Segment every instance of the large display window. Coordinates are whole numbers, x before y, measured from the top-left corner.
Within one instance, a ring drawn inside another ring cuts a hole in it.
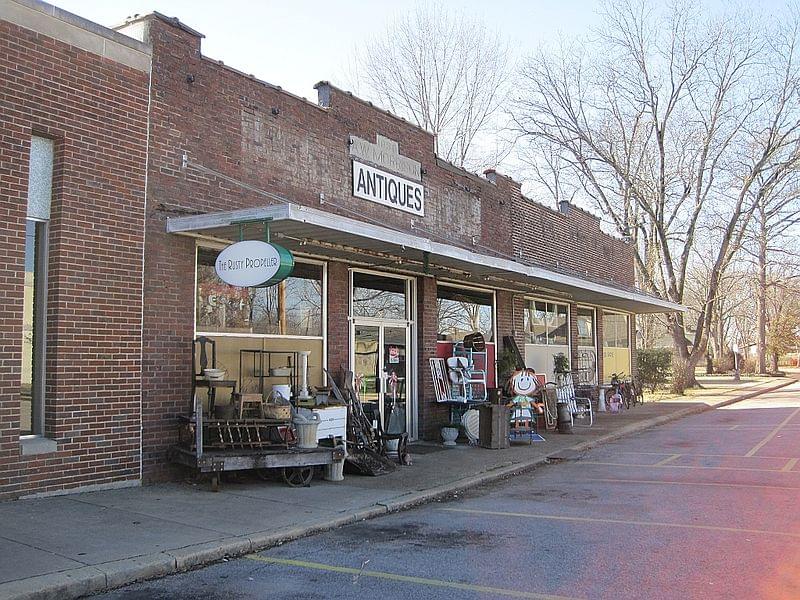
[[[321,337],[323,333],[322,319],[323,307],[323,265],[297,261],[290,277],[273,286],[262,288],[244,288],[232,286],[220,280],[215,271],[214,265],[220,250],[202,247],[197,250],[197,330],[209,333],[239,333]]]
[[[213,267],[221,248],[199,246],[197,252],[197,264],[195,298],[196,306],[196,336],[209,337],[216,341],[217,368],[225,369],[227,378],[239,381],[239,391],[246,393],[263,391],[268,394],[273,386],[287,385],[293,381],[292,377],[282,374],[292,371],[295,383],[298,374],[297,353],[308,350],[308,382],[319,387],[325,384],[325,341],[326,271],[324,263],[297,258],[291,275],[276,285],[264,288],[244,288],[232,286],[219,279]],[[216,405],[227,402],[226,390],[219,390]]]
[[[561,354],[566,358],[568,367],[570,360],[569,337],[569,305],[538,299],[528,299],[526,303],[524,314],[524,328],[526,337],[525,352],[526,365],[541,373],[545,373],[550,381],[555,379],[555,356]]]
[[[437,345],[436,356],[445,359],[454,355],[460,355],[467,359],[470,382],[456,393],[471,400],[481,400],[486,398],[487,389],[494,386],[496,381],[495,364],[496,355],[495,336],[495,297],[492,291],[445,284],[438,284],[437,289]],[[486,348],[483,352],[466,349],[462,343],[466,335],[481,332],[486,342]]]
[[[494,297],[492,293],[477,290],[439,285],[437,289],[438,340],[443,341],[462,341],[465,335],[477,332],[481,332],[488,343],[494,341]]]

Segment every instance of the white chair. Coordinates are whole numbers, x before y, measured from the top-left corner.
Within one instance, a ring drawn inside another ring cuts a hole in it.
[[[590,398],[576,396],[575,388],[572,373],[568,372],[559,376],[559,381],[556,387],[556,394],[558,403],[567,403],[569,406],[572,425],[590,427],[593,425],[593,412]],[[581,423],[576,423],[576,418],[582,421]],[[587,418],[589,423],[584,423]]]
[[[467,402],[468,397],[468,391],[467,387],[470,378],[469,369],[469,362],[467,358],[462,356],[454,356],[446,359],[446,363],[448,370],[448,376],[451,383],[459,388],[460,393],[456,399]]]

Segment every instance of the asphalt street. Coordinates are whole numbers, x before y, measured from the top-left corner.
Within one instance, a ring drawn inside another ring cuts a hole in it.
[[[608,598],[620,599],[733,598],[800,599],[800,383],[769,394],[691,417],[595,449],[574,460],[561,462],[440,502],[332,531],[200,570],[123,588],[97,598],[125,600],[202,598],[206,600],[238,599],[447,598]]]

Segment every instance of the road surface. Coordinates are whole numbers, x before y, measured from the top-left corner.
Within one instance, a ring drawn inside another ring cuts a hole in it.
[[[800,383],[775,392],[669,424],[595,449],[574,460],[559,463],[444,501],[350,526],[197,571],[124,588],[100,597],[115,600],[187,599],[301,599],[604,598],[614,599],[757,598],[797,600],[800,590]]]

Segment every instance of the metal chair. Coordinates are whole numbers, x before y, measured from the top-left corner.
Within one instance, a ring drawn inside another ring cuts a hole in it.
[[[576,392],[572,372],[567,372],[559,375],[559,380],[556,387],[557,402],[569,404],[572,425],[590,427],[593,425],[593,412],[590,397],[576,396]],[[588,424],[584,422],[580,423],[576,423],[576,417],[582,421],[588,418]]]

